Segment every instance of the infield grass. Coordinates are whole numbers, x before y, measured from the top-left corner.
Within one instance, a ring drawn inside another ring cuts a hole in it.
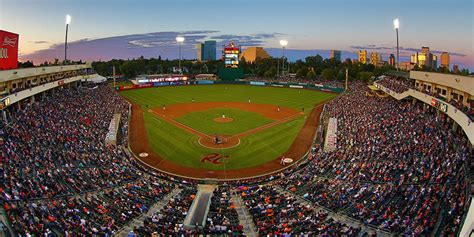
[[[177,121],[195,129],[196,130],[209,135],[215,134],[228,135],[235,135],[264,125],[273,121],[259,114],[240,110],[241,109],[221,108],[213,109],[190,113],[175,119]],[[226,123],[217,123],[212,119],[222,117],[222,114],[225,114],[226,118],[232,118],[233,121]]]

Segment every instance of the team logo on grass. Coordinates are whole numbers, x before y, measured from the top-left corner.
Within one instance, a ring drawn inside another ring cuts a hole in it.
[[[208,162],[212,164],[219,165],[224,163],[226,159],[227,159],[231,156],[225,155],[224,157],[222,154],[218,153],[211,153],[206,155],[201,158],[201,162],[204,163]]]

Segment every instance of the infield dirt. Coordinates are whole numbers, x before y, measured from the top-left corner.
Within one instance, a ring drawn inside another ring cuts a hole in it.
[[[160,108],[155,108],[152,112],[168,122],[185,130],[201,137],[200,144],[212,148],[225,148],[224,145],[231,147],[238,145],[240,138],[263,130],[291,120],[304,114],[294,109],[283,107],[278,110],[276,105],[270,105],[236,102],[207,102],[205,103],[199,103],[179,104],[167,106],[166,109]],[[144,158],[140,158],[143,162],[152,167],[170,173],[185,177],[205,179],[206,178],[229,179],[245,178],[268,174],[284,168],[280,163],[281,156],[292,158],[295,162],[302,158],[311,147],[313,138],[319,124],[319,118],[322,111],[322,104],[315,106],[311,111],[302,128],[298,133],[290,148],[282,155],[269,162],[252,167],[239,169],[225,170],[210,170],[197,168],[185,167],[168,160],[162,158],[153,152],[148,142],[147,133],[144,121],[143,111],[139,105],[132,103],[132,115],[130,123],[130,128],[129,141],[130,147],[135,154],[145,152],[150,155]],[[223,137],[226,143],[222,144],[215,144],[214,137],[197,131],[178,122],[174,119],[186,114],[193,112],[216,108],[227,108],[225,107],[239,109],[260,114],[276,121],[254,129],[229,137]]]

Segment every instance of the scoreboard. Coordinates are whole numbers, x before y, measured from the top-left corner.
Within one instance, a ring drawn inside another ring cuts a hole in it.
[[[238,68],[240,52],[240,47],[236,46],[232,41],[231,43],[223,48],[223,57],[224,63],[226,68]]]

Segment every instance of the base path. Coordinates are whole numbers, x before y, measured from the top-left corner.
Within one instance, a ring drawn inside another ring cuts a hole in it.
[[[129,131],[129,141],[130,147],[134,154],[138,154],[145,152],[149,154],[147,157],[136,157],[151,167],[158,170],[184,177],[193,178],[204,179],[208,178],[213,179],[236,179],[252,177],[269,174],[285,167],[280,164],[280,157],[275,157],[275,160],[259,165],[252,167],[239,169],[225,170],[211,170],[182,166],[171,161],[162,158],[153,152],[148,142],[147,133],[144,122],[144,113],[139,105],[132,103],[132,113]],[[299,132],[289,149],[283,155],[283,156],[292,158],[295,162],[302,158],[311,147],[313,138],[319,124],[319,119],[323,106],[320,104],[312,109],[303,127]],[[270,111],[271,116],[278,116],[277,120],[281,120],[286,117],[297,116],[301,116],[298,111],[295,115],[295,110],[290,109],[291,112],[285,116],[277,115],[287,109],[281,108],[279,113],[275,108],[274,112]],[[173,106],[166,107],[166,112],[173,111]],[[167,121],[176,121],[168,116]],[[207,109],[215,108],[215,105],[211,107],[212,102]],[[188,105],[191,108],[195,107],[194,103]],[[261,113],[261,111],[253,111],[251,112]],[[184,111],[182,115],[190,112]],[[180,113],[176,111],[175,116]],[[243,105],[248,103],[239,103]],[[213,138],[211,136],[205,135],[205,136]],[[253,131],[251,130],[244,133]]]

